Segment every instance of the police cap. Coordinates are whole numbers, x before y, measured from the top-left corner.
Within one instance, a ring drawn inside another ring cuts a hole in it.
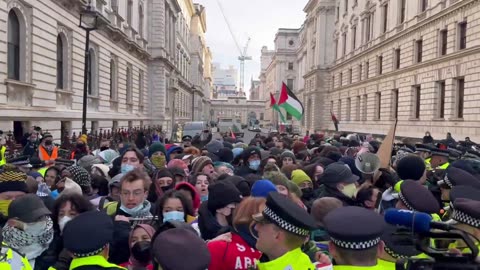
[[[340,248],[352,250],[365,250],[377,246],[380,241],[380,237],[383,233],[385,228],[385,223],[382,217],[375,212],[364,208],[353,206],[336,208],[324,217],[323,223],[333,243]]]
[[[192,136],[188,135],[186,135],[182,137],[182,141],[191,141],[192,140]]]
[[[423,212],[431,214],[434,213],[438,213],[440,210],[440,206],[438,202],[432,193],[425,187],[412,180],[406,180],[401,183],[399,195],[399,198],[402,202],[409,210]]]
[[[446,184],[448,187],[452,188],[453,186],[462,185],[473,187],[479,189],[480,189],[480,180],[474,176],[467,172],[461,169],[451,166],[450,165],[447,169],[443,178],[444,179],[437,182],[438,185]]]
[[[267,197],[266,206],[262,213],[257,214],[252,217],[257,222],[261,223],[267,221],[276,225],[287,232],[300,236],[308,236],[311,230],[313,230],[317,227],[314,219],[303,209],[285,196],[275,192],[270,192]]]
[[[87,257],[95,255],[102,251],[106,244],[108,244],[113,238],[114,228],[112,220],[104,211],[89,211],[80,214],[72,220],[67,223],[64,229],[63,234],[64,247],[71,252],[77,257]]]
[[[384,232],[381,237],[381,240],[385,243],[384,249],[392,258],[397,259],[405,259],[422,254],[416,248],[415,242],[410,229],[395,226],[391,225],[387,225]]]
[[[451,219],[457,222],[465,224],[476,228],[480,228],[480,201],[463,198],[457,198],[453,203],[453,211],[451,217]]]

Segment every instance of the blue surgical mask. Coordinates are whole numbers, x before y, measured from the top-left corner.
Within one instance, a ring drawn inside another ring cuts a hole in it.
[[[121,166],[121,173],[124,174],[129,172],[135,169],[135,167],[133,165],[125,164]]]
[[[202,203],[203,202],[208,200],[208,195],[202,195],[200,199]]]
[[[251,160],[253,161],[249,161],[249,168],[255,171],[257,171],[259,169],[260,165],[260,160]]]
[[[163,221],[164,223],[168,221],[185,221],[185,214],[184,212],[176,211],[171,211],[169,212],[163,213]]]

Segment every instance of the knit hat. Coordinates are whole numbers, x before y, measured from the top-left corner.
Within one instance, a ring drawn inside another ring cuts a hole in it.
[[[243,155],[243,159],[245,163],[252,155],[257,154],[260,159],[261,155],[259,148],[254,146],[251,146],[244,150]]]
[[[96,168],[102,172],[103,176],[108,179],[109,181],[110,177],[108,173],[110,169],[107,165],[103,164],[95,164],[91,166],[93,167],[91,168]]]
[[[221,167],[223,166],[227,167],[233,171],[236,169],[229,163],[217,161],[218,162],[214,162],[213,164],[215,168]]]
[[[79,138],[78,140],[82,141],[84,144],[88,144],[87,143],[88,136],[86,134],[82,134]]]
[[[70,178],[66,178],[64,185],[64,190],[60,193],[60,197],[61,196],[69,194],[75,194],[82,195],[83,193],[81,187],[75,182],[71,179]]]
[[[286,187],[288,187],[288,183],[289,181],[287,177],[282,173],[281,172],[269,171],[263,175],[263,178],[269,180],[275,185],[277,186],[278,185]]]
[[[52,134],[48,132],[46,132],[42,134],[42,140],[46,138],[53,138]]]
[[[87,172],[90,172],[93,165],[96,164],[101,164],[101,162],[97,157],[90,155],[86,155],[84,156],[78,160],[77,165],[87,170]]]
[[[223,143],[215,139],[214,139],[211,141],[205,146],[208,152],[210,153],[217,154],[218,151],[222,148],[223,148]]]
[[[307,181],[312,183],[312,182],[311,178],[302,170],[298,169],[292,171],[292,182],[299,186],[304,182],[308,182]]]
[[[164,144],[159,142],[154,142],[156,143],[151,144],[149,148],[148,147],[149,154],[148,152],[148,156],[150,159],[152,155],[156,152],[162,152],[166,157],[166,151],[165,146]]]
[[[281,160],[282,160],[286,157],[290,157],[294,162],[296,161],[295,154],[293,152],[286,150],[282,153],[281,152],[280,159]]]
[[[26,182],[27,176],[26,174],[17,170],[15,166],[10,164],[3,165],[3,172],[0,173],[0,193],[11,191],[18,191],[27,193],[28,191]]]
[[[306,144],[303,142],[298,141],[293,144],[292,149],[293,153],[296,154],[300,152],[300,151],[307,150]]]
[[[91,180],[89,172],[82,167],[75,165],[72,166],[66,168],[66,170],[70,172],[72,176],[72,180],[74,181],[82,187],[90,187],[91,185]]]
[[[208,186],[209,198],[207,202],[207,206],[210,211],[214,213],[216,210],[224,207],[231,203],[240,203],[242,198],[241,193],[233,183],[229,181],[221,181],[215,183]]]
[[[187,165],[183,160],[179,159],[174,159],[169,161],[167,167],[168,169],[175,168],[179,168],[183,170],[188,170],[188,166]]]
[[[288,181],[286,186],[289,191],[289,192],[294,194],[300,198],[301,198],[303,194],[300,188],[294,183],[290,181]]]
[[[230,163],[233,161],[234,157],[234,155],[231,149],[224,147],[219,150],[216,155],[218,156],[219,160],[220,161],[228,163]]]
[[[251,192],[251,187],[248,181],[243,178],[244,177],[236,176],[230,176],[226,178],[225,181],[229,181],[233,183],[241,193],[242,197],[246,197],[250,196]]]
[[[276,192],[277,190],[275,186],[270,180],[263,179],[255,182],[251,190],[251,196],[254,197],[260,197],[267,198],[268,194],[271,192]]]
[[[400,179],[405,180],[418,180],[423,176],[425,169],[425,164],[422,158],[419,157],[415,155],[408,155],[398,161],[396,170],[398,175],[399,175]]]
[[[180,228],[174,228],[161,233],[156,237],[152,245],[152,252],[154,259],[162,269],[175,270],[207,269],[210,263],[211,257],[207,244],[197,235],[193,232],[189,230]]]
[[[280,156],[284,151],[285,150],[276,147],[272,147],[270,150],[271,155],[276,156]]]
[[[178,183],[175,187],[175,190],[185,190],[189,191],[192,197],[192,201],[193,207],[195,210],[199,208],[201,203],[200,196],[198,193],[196,187],[191,184],[187,182],[180,182],[182,183]]]
[[[192,162],[192,174],[195,174],[201,172],[206,165],[210,164],[214,165],[213,164],[212,160],[208,157],[204,156],[202,156],[195,158]]]

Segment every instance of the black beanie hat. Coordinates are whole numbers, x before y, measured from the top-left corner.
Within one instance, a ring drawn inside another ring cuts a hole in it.
[[[224,147],[217,152],[216,156],[218,156],[219,160],[219,161],[223,162],[230,163],[233,161],[234,157],[232,150],[226,147]]]
[[[259,158],[261,157],[261,153],[258,147],[252,146],[251,146],[244,150],[243,154],[243,158],[244,162],[248,161],[248,160],[252,155],[256,154],[260,157]]]
[[[251,192],[251,187],[248,181],[242,177],[238,176],[229,176],[225,178],[225,181],[231,181],[236,187],[240,192],[243,197],[245,197],[250,196]]]
[[[418,181],[423,175],[425,170],[425,164],[422,158],[419,157],[415,155],[409,155],[399,160],[397,164],[397,173],[401,180],[414,180]]]
[[[207,202],[207,207],[211,212],[215,212],[216,210],[224,207],[231,203],[237,203],[241,202],[242,197],[240,192],[232,182],[228,181],[220,181],[208,186],[209,198]]]

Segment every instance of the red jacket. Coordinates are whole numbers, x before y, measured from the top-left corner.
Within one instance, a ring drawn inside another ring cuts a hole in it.
[[[232,232],[232,242],[219,241],[209,242],[208,244],[208,248],[211,255],[211,261],[208,270],[247,270],[248,267],[255,265],[255,261],[261,257],[261,252],[250,246],[237,234]]]

